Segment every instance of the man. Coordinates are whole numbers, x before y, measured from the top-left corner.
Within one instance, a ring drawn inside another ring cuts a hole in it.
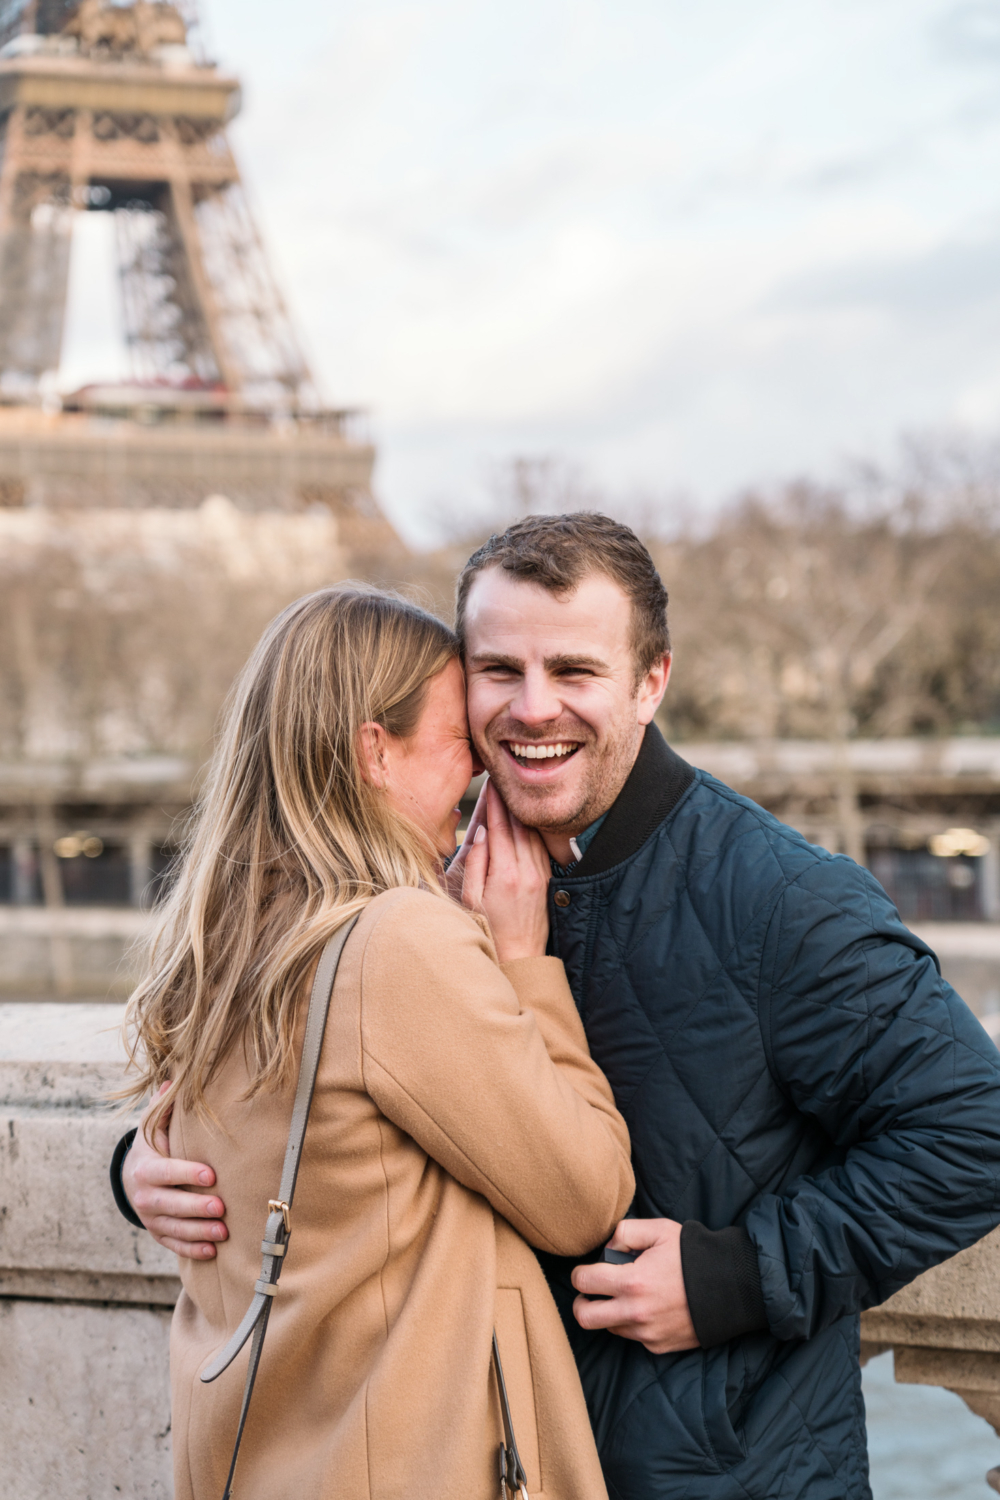
[[[652,722],[670,673],[665,593],[649,555],[629,529],[598,515],[527,518],[472,556],[459,581],[457,622],[466,653],[470,726],[478,752],[512,812],[540,831],[552,858],[551,950],[564,960],[595,1059],[607,1074],[631,1133],[638,1194],[611,1247],[639,1253],[634,1263],[575,1266],[547,1258],[547,1271],[575,1351],[612,1500],[829,1500],[870,1496],[858,1362],[859,1314],[1000,1222],[1000,1054],[940,974],[930,949],[906,929],[875,880],[847,859],[827,854],[671,751]],[[191,1218],[221,1214],[220,1200],[172,1193],[163,1184],[207,1182],[201,1165],[163,1162],[142,1150],[126,1170],[126,1186],[159,1238],[206,1255],[225,1228]]]

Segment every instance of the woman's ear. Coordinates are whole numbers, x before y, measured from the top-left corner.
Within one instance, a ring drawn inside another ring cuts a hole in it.
[[[388,777],[387,735],[384,727],[376,722],[365,722],[360,728],[358,738],[358,747],[362,776],[370,785],[382,789],[386,786]]]

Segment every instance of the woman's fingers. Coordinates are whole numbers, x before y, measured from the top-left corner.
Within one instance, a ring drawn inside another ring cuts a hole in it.
[[[490,784],[490,779],[487,775],[483,782],[466,832],[466,838],[474,839],[475,833],[480,826],[486,827],[487,790]]]
[[[525,826],[510,810],[505,808],[511,831],[512,846],[522,884],[527,884],[530,880],[535,886],[540,882],[547,887],[551,874],[548,853],[538,831]]]
[[[497,791],[491,785],[487,795],[487,813],[489,834],[489,853],[483,892],[483,909],[488,917],[500,962],[544,955],[548,931],[548,916],[546,903],[547,871],[543,873],[538,861],[537,848],[529,831],[515,824]]]
[[[482,911],[486,884],[489,868],[489,844],[486,829],[480,825],[470,841],[463,871],[462,892],[463,905],[473,910]]]
[[[490,778],[486,778],[481,789],[462,842],[448,869],[448,883],[453,895],[461,892],[462,873],[478,829],[486,826],[486,793]]]
[[[487,801],[487,823],[492,849],[492,859],[497,868],[496,874],[516,870],[516,853],[511,826],[510,815],[496,788],[491,784],[488,790]]]

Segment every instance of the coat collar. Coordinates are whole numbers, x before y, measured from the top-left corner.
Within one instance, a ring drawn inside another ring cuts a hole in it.
[[[596,835],[569,878],[576,879],[602,874],[633,855],[673,809],[694,779],[695,770],[669,747],[654,723],[646,727],[637,758],[626,782]]]

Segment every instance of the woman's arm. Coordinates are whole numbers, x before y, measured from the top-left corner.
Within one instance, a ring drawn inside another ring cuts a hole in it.
[[[464,1185],[480,1193],[534,1245],[561,1254],[581,1254],[609,1236],[630,1203],[634,1188],[627,1131],[604,1077],[589,1056],[583,1031],[560,960],[545,957],[517,959],[501,970],[494,957],[492,943],[474,919],[448,903],[421,891],[400,891],[367,937],[362,970],[362,1040],[365,1083],[377,1106]]]

